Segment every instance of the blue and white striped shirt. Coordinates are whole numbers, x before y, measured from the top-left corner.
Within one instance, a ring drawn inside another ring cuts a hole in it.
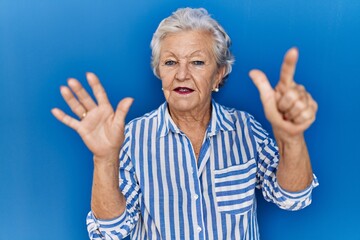
[[[311,191],[318,183],[316,177],[308,188],[300,192],[292,193],[281,189],[277,183],[276,172],[279,159],[278,147],[256,120],[247,113],[224,107],[213,101],[211,119],[205,134],[198,160],[196,158],[191,142],[172,121],[165,103],[156,110],[132,121],[126,126],[124,143],[120,155],[120,175],[119,186],[126,199],[126,210],[120,217],[110,220],[96,219],[91,211],[87,218],[87,227],[91,239],[122,239],[130,234],[132,239],[249,239],[253,240],[260,239],[257,220],[255,188],[261,189],[265,199],[275,203],[282,209],[297,210],[305,207],[311,203]]]

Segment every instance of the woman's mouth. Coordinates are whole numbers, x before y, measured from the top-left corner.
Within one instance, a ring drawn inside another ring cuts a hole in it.
[[[194,90],[191,89],[186,87],[178,87],[174,89],[174,91],[180,94],[184,94],[183,95],[192,93]]]

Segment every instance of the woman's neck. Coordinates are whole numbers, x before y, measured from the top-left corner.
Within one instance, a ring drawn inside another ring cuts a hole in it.
[[[173,121],[185,134],[191,131],[199,132],[198,131],[204,132],[206,129],[210,120],[211,116],[211,104],[208,104],[210,105],[202,110],[200,110],[183,112],[179,112],[175,110],[171,109],[171,107],[169,107],[169,112]]]

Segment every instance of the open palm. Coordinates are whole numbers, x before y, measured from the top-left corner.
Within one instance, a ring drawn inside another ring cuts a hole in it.
[[[110,156],[118,155],[122,144],[124,140],[124,135],[125,117],[133,101],[131,98],[126,98],[120,101],[115,111],[112,107],[108,99],[104,89],[96,75],[92,73],[87,73],[87,79],[96,99],[97,103],[95,102],[79,82],[75,79],[68,79],[68,86],[62,86],[60,91],[64,99],[71,109],[80,119],[80,120],[74,118],[66,114],[61,110],[57,108],[52,109],[53,115],[61,122],[78,132],[84,142],[89,149],[96,157],[103,158]]]

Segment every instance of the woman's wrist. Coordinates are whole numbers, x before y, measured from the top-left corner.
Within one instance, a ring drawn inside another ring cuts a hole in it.
[[[294,135],[289,134],[284,131],[275,129],[273,127],[273,130],[274,136],[278,144],[281,143],[281,144],[285,144],[290,146],[294,146],[302,143],[305,141],[303,132],[298,134]]]
[[[93,157],[94,167],[100,166],[103,167],[118,167],[119,165],[119,153],[117,152],[115,153],[110,153],[106,155],[102,156],[100,156],[94,155]]]

